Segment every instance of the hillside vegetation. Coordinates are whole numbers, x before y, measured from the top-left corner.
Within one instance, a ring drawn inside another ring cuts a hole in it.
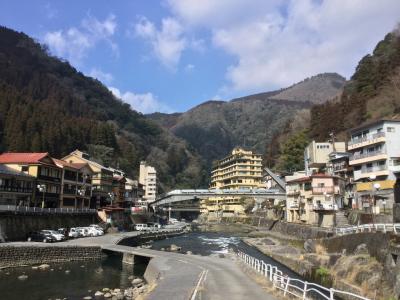
[[[146,160],[158,169],[161,190],[177,187],[199,187],[205,185],[205,176],[202,160],[187,144],[141,114],[131,109],[129,105],[115,98],[109,90],[98,81],[77,71],[66,62],[49,55],[45,47],[37,43],[25,34],[1,27],[0,32],[0,151],[47,151],[55,157],[60,157],[76,149],[86,150],[101,163],[122,169],[132,176],[136,175],[140,160]]]
[[[340,92],[345,80],[341,75],[331,73],[317,75],[285,89],[271,92],[257,94],[235,99],[229,102],[221,101],[209,101],[197,106],[182,114],[152,114],[147,116],[168,129],[175,135],[187,141],[206,161],[209,167],[213,160],[219,159],[225,156],[236,146],[241,146],[263,154],[275,136],[281,134],[287,126],[288,122],[308,122],[309,110],[313,103],[321,103],[335,96]]]

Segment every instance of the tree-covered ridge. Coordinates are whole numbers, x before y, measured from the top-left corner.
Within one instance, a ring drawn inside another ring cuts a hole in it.
[[[400,38],[398,30],[388,34],[383,40],[377,44],[372,54],[367,55],[361,59],[350,81],[344,88],[343,94],[335,100],[319,105],[314,106],[311,110],[311,119],[310,132],[312,137],[318,140],[322,140],[327,138],[329,133],[333,131],[338,133],[343,132],[366,121],[383,117],[390,117],[400,112]]]
[[[181,140],[175,137],[141,114],[131,109],[129,105],[114,97],[110,91],[98,81],[75,70],[69,63],[49,55],[45,47],[25,35],[1,26],[0,31],[0,151],[47,151],[56,157],[61,157],[76,149],[80,149],[90,152],[99,162],[124,169],[129,175],[136,175],[140,160],[146,160],[157,168],[162,189],[167,189],[177,185],[183,187],[195,187],[204,186],[204,173],[200,157]]]

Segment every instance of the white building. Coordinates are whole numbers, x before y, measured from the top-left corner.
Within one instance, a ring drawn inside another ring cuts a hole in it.
[[[386,207],[392,207],[393,195],[393,188],[396,178],[395,173],[400,172],[400,120],[379,120],[350,130],[351,135],[351,139],[348,143],[348,151],[351,152],[349,163],[353,168],[354,179],[357,183],[356,190],[360,202],[363,207],[379,206],[386,205]]]
[[[144,191],[144,193],[143,200],[149,203],[155,201],[156,199],[157,190],[156,186],[157,182],[157,173],[154,167],[147,165],[145,161],[140,162],[139,179],[139,183],[143,185]]]

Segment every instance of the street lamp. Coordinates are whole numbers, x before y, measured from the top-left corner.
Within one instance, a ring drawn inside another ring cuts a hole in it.
[[[109,193],[108,194],[109,198],[110,196],[111,202],[111,207],[113,205],[114,195],[115,194],[111,192]]]
[[[42,192],[42,202],[41,207],[43,210],[45,202],[44,198],[45,198],[46,185],[44,184],[38,184],[37,187],[40,192]]]

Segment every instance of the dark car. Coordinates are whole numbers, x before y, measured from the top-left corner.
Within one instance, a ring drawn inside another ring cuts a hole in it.
[[[54,237],[48,234],[46,234],[42,232],[32,232],[27,235],[27,241],[34,241],[47,243],[48,242],[55,242],[56,240]]]

